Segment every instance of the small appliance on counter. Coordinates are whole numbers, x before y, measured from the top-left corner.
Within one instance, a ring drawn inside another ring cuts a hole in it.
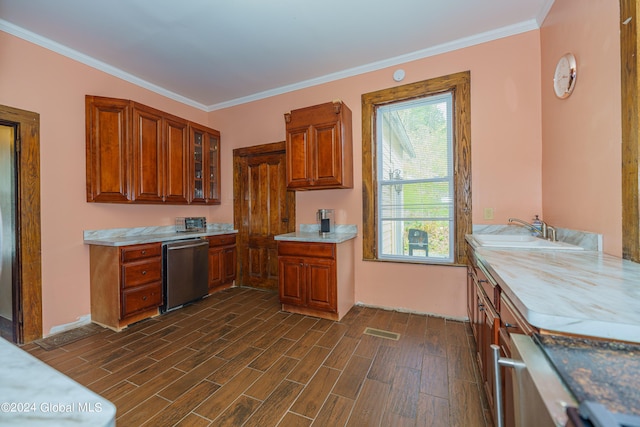
[[[319,226],[319,233],[321,236],[325,236],[329,234],[332,230],[334,226],[334,209],[319,209],[317,212],[317,222]]]
[[[206,231],[207,226],[205,217],[176,217],[176,232],[202,232]]]

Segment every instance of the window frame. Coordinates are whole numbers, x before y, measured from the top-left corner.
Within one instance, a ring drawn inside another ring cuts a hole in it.
[[[466,255],[465,235],[472,232],[471,176],[470,103],[470,70],[368,93],[362,95],[362,159],[363,193],[363,259],[373,261],[411,263],[416,261],[401,259],[378,258],[378,203],[376,122],[375,117],[376,109],[387,104],[451,92],[453,100],[453,118],[454,206],[455,211],[454,224],[454,263],[444,263],[433,260],[420,261],[420,263],[443,265],[465,265],[467,260]]]

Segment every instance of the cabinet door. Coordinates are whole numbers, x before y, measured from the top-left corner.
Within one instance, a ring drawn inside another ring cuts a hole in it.
[[[485,390],[490,408],[493,414],[495,386],[493,378],[492,357],[490,346],[492,344],[499,344],[498,336],[499,318],[491,303],[490,303],[482,290],[478,289],[479,306],[481,321],[479,333],[480,339],[478,343],[478,349],[480,357],[480,371],[483,377]]]
[[[313,184],[320,186],[338,186],[341,184],[342,164],[339,123],[333,122],[314,126],[312,130],[314,138],[313,160],[311,164],[313,165],[312,176]]]
[[[310,146],[310,126],[304,126],[297,128],[287,129],[286,150],[286,176],[288,188],[301,188],[308,187],[312,182],[310,167],[311,167],[312,149]]]
[[[306,278],[304,260],[300,258],[292,257],[279,257],[279,294],[281,303],[302,306],[306,305],[306,293],[305,295]]]
[[[189,168],[190,158],[188,123],[187,121],[176,117],[165,117],[164,124],[165,155],[164,194],[164,201],[170,203],[177,203],[184,204],[188,203],[189,197]]]
[[[207,159],[206,166],[206,200],[207,204],[220,204],[220,137],[219,133],[209,130],[207,134],[207,140],[208,142],[206,146]]]
[[[163,201],[164,185],[163,178],[164,174],[163,167],[163,120],[161,112],[139,104],[134,104],[133,111],[133,185],[134,191],[133,200],[159,203]]]
[[[129,157],[131,148],[129,130],[131,109],[130,101],[90,96],[85,98],[86,116],[86,190],[88,202],[128,202],[130,191],[129,187],[131,173],[129,169],[130,163]]]
[[[515,427],[515,410],[513,392],[513,368],[507,367],[501,367],[501,372],[503,405],[504,427]],[[500,328],[499,333],[499,345],[501,349],[500,357],[511,358],[510,339],[508,338],[509,334],[505,328]]]
[[[478,342],[478,304],[476,288],[476,281],[475,270],[470,264],[467,268],[467,310],[469,321],[475,341]]]
[[[223,281],[222,258],[223,249],[219,247],[209,248],[209,253],[208,257],[209,261],[209,289],[212,289],[218,286],[222,285]]]
[[[192,162],[191,165],[191,203],[208,204],[220,204],[220,133],[214,130],[194,124],[190,124],[190,142]]]
[[[307,259],[306,262],[307,285],[306,289],[307,295],[306,301],[308,307],[334,312],[337,310],[336,287],[336,264],[334,260],[322,259]]]
[[[235,280],[236,274],[236,256],[237,252],[235,246],[231,247],[225,247],[222,254],[223,260],[222,264],[223,266],[223,279],[224,283],[228,283]]]

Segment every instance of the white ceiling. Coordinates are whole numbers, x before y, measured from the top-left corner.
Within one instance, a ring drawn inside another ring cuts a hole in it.
[[[190,105],[209,111],[409,61],[538,28],[554,0],[288,0],[103,0],[0,0],[0,29]],[[0,64],[5,60],[0,49]]]

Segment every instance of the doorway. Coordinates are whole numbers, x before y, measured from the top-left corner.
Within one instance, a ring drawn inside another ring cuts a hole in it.
[[[0,271],[0,326],[3,338],[18,344],[24,344],[42,337],[41,241],[40,204],[40,169],[39,114],[0,105],[0,219],[0,245],[2,257]]]
[[[5,339],[14,342],[13,311],[13,297],[15,240],[16,231],[15,222],[16,211],[15,182],[15,144],[14,127],[0,124],[0,336]]]
[[[278,274],[277,243],[274,239],[275,235],[295,231],[295,191],[287,191],[286,176],[285,142],[279,142],[233,150],[234,170],[234,226],[237,230],[238,265],[236,282],[240,285],[273,290],[278,290]]]

